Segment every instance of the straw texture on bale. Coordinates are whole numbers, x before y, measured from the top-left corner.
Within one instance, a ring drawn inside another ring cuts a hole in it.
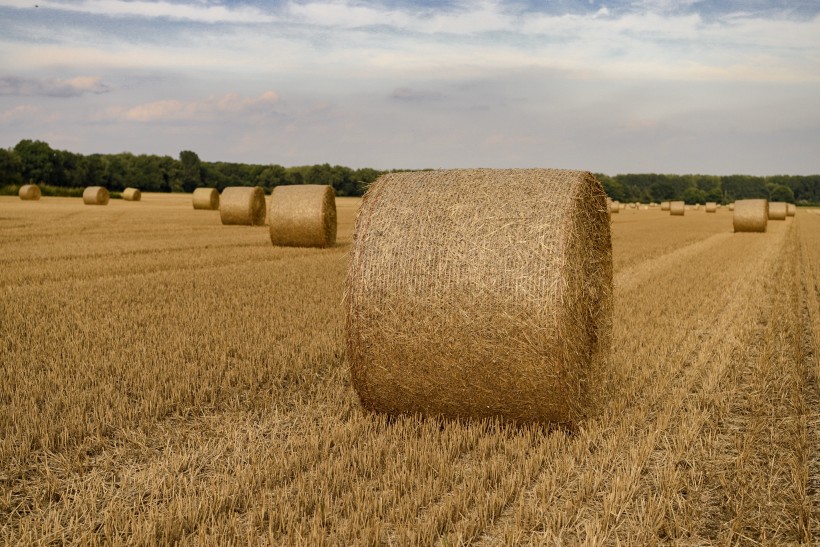
[[[716,202],[706,202],[705,207],[705,211],[708,213],[716,213],[717,211],[717,207],[718,207]]]
[[[275,187],[272,193],[268,219],[270,227],[270,235],[273,245],[282,246],[315,247],[329,247],[334,245],[336,240],[337,222],[335,199],[335,193],[332,187],[325,185],[290,185]]]
[[[733,218],[734,232],[766,232],[768,219],[769,203],[767,199],[749,199],[745,200],[739,200],[735,202]]]
[[[33,184],[27,184],[20,187],[18,194],[21,200],[39,200],[41,196],[41,192],[38,186]]]
[[[619,214],[621,208],[620,204],[621,205],[619,201],[615,200],[612,200],[610,204],[610,213],[617,213]]]
[[[787,216],[794,217],[796,214],[796,205],[789,203],[787,205]]]
[[[671,216],[685,216],[685,201],[672,201],[669,208]]]
[[[768,212],[768,220],[786,220],[787,216],[787,204],[784,202],[770,202]]]
[[[109,193],[106,188],[99,186],[91,186],[86,188],[83,193],[83,202],[87,205],[107,205],[109,201]]]
[[[214,210],[219,209],[220,203],[220,196],[218,191],[214,188],[207,188],[204,187],[200,188],[196,188],[193,193],[193,198],[192,200],[194,209],[205,210]]]
[[[412,413],[472,418],[495,416],[516,422],[545,422],[573,424],[594,413],[606,392],[611,321],[612,279],[611,239],[604,190],[589,172],[541,169],[490,170],[480,169],[385,174],[368,189],[358,213],[346,284],[347,338],[353,384],[364,408],[393,414]]]
[[[266,209],[265,194],[260,186],[254,187],[229,187],[224,189],[220,197],[219,211],[222,223],[226,225],[263,225],[265,221]]]
[[[668,201],[663,201],[665,202],[661,202],[660,206],[662,211],[669,211],[670,209],[670,202]]]
[[[130,187],[123,190],[122,194],[122,198],[127,201],[141,201],[141,191],[138,189]]]

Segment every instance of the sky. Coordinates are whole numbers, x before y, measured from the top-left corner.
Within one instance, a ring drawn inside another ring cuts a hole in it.
[[[249,1],[199,0],[0,0],[0,147],[11,148],[21,139],[45,140],[54,148],[87,154],[126,152],[178,156],[181,150],[194,150],[202,160],[289,165],[325,163],[372,168],[545,167],[580,169],[603,173],[820,174],[820,0],[301,0]]]

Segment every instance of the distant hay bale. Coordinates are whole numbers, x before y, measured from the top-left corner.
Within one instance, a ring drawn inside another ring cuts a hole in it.
[[[733,202],[728,205],[728,210],[730,211],[734,211],[735,209],[735,203]]]
[[[39,200],[41,197],[41,192],[38,186],[34,184],[28,184],[21,186],[18,192],[20,199],[25,200]]]
[[[787,204],[784,202],[770,202],[768,212],[768,220],[786,220],[787,216]]]
[[[208,188],[202,187],[200,188],[196,188],[193,193],[193,208],[200,210],[214,210],[219,209],[220,201],[220,193],[214,188]]]
[[[619,201],[615,200],[613,200],[610,205],[610,213],[614,214],[618,214],[620,213],[621,205]]]
[[[128,187],[123,190],[122,194],[122,198],[127,201],[141,201],[141,192],[139,189]]]
[[[587,172],[545,169],[481,169],[383,174],[367,191],[357,217],[346,286],[347,338],[352,380],[364,408],[376,411],[476,418],[496,416],[517,422],[575,423],[594,412],[606,391],[604,381],[610,336],[612,287],[611,239],[603,189],[594,176]]]
[[[272,193],[268,218],[271,241],[275,246],[328,247],[333,246],[336,240],[337,222],[335,200],[335,193],[332,187],[325,185],[288,185],[275,187]]]
[[[670,215],[675,216],[685,216],[685,201],[671,201],[669,211],[670,209]]]
[[[716,213],[717,211],[717,207],[718,207],[716,202],[706,202],[705,207],[705,212],[708,213]]]
[[[665,202],[661,202],[660,206],[662,211],[669,211],[671,206],[669,201],[663,201]]]
[[[86,187],[83,193],[83,202],[87,205],[107,205],[110,198],[108,190],[106,188],[99,186],[89,186],[91,187]]]
[[[787,205],[787,216],[794,217],[796,214],[796,205],[789,203]]]
[[[765,199],[748,199],[736,201],[734,209],[733,222],[735,232],[766,232],[769,215],[769,202]]]
[[[229,187],[224,189],[221,195],[219,209],[222,223],[226,225],[264,225],[266,213],[266,206],[264,190],[260,187],[255,187]]]

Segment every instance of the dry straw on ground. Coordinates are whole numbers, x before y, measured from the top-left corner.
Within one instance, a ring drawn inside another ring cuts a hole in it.
[[[671,201],[670,204],[670,214],[673,216],[685,216],[685,201]]]
[[[196,188],[193,193],[192,200],[194,209],[205,210],[214,210],[219,209],[220,199],[219,192],[214,188],[206,188]]]
[[[787,216],[794,217],[796,214],[796,205],[789,203],[787,205]]]
[[[39,200],[41,196],[41,192],[38,186],[33,184],[28,184],[20,187],[18,194],[21,200]]]
[[[289,185],[276,187],[272,193],[268,219],[270,227],[270,235],[273,245],[282,246],[315,247],[329,247],[335,245],[337,228],[337,220],[334,189],[326,185]]]
[[[706,202],[705,207],[705,211],[708,213],[716,213],[717,211],[718,206],[716,202]]]
[[[769,202],[765,199],[748,199],[746,200],[739,200],[735,202],[733,222],[735,232],[766,232],[769,215]]]
[[[768,212],[768,220],[786,220],[787,216],[787,204],[784,202],[770,202]]]
[[[122,193],[122,198],[127,201],[141,201],[141,191],[138,189],[129,187],[124,189]]]
[[[671,205],[669,201],[663,201],[665,202],[661,202],[660,206],[662,211],[669,211],[671,206]]]
[[[365,408],[390,413],[418,413],[462,417],[500,416],[515,421],[574,423],[593,412],[606,387],[612,291],[612,256],[605,195],[598,181],[588,172],[540,169],[502,170],[479,169],[385,174],[366,192],[357,220],[346,288],[348,353],[354,386]]]
[[[229,187],[224,189],[221,195],[219,209],[222,223],[228,225],[264,225],[266,213],[265,193],[260,186],[254,187]]]
[[[106,188],[99,186],[91,186],[84,189],[83,196],[82,195],[84,204],[89,205],[107,205],[109,201],[109,193]]]

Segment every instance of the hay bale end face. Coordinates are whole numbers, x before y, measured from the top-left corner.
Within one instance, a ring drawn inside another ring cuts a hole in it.
[[[122,194],[122,198],[127,201],[141,201],[141,191],[138,189],[130,187],[123,190]]]
[[[39,200],[41,197],[41,192],[38,186],[33,184],[28,184],[20,187],[18,194],[21,200]]]
[[[671,206],[671,203],[668,201],[663,201],[665,202],[661,202],[660,206],[662,211],[669,211]]]
[[[254,187],[226,187],[221,194],[219,207],[221,222],[226,225],[264,225],[266,213],[266,204],[264,191],[260,186]]]
[[[768,212],[768,220],[786,220],[787,216],[787,204],[784,202],[770,202]]]
[[[670,216],[685,216],[685,210],[686,206],[684,201],[671,201],[670,204]]]
[[[193,193],[192,200],[194,209],[201,210],[215,210],[219,209],[220,201],[220,196],[218,191],[214,188],[206,188],[196,188]]]
[[[540,169],[493,170],[480,169],[385,174],[368,189],[358,213],[346,284],[347,338],[353,384],[365,409],[395,414],[410,413],[472,418],[499,417],[517,422],[547,422],[573,424],[594,412],[606,389],[605,375],[610,336],[612,287],[611,239],[604,191],[594,176],[587,172]]]
[[[106,188],[99,186],[86,187],[83,193],[83,202],[87,205],[107,205],[109,201],[110,197],[108,190]]]
[[[787,205],[787,216],[792,217],[796,216],[796,205],[789,203]]]
[[[270,227],[270,235],[273,245],[282,246],[315,247],[329,247],[334,245],[336,240],[337,222],[335,200],[335,193],[332,187],[325,185],[291,185],[275,187],[272,193],[268,219]]]
[[[769,202],[765,199],[750,199],[746,200],[739,200],[735,202],[733,218],[734,232],[766,232],[769,215]]]
[[[706,202],[705,207],[705,211],[708,213],[716,213],[717,211],[718,206],[716,202]]]

